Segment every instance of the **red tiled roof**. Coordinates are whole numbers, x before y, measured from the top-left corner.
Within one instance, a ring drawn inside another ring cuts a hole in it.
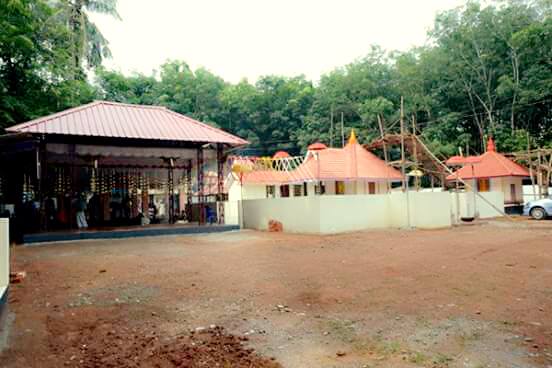
[[[468,159],[467,165],[459,169],[454,173],[445,178],[450,181],[455,180],[459,177],[464,180],[478,178],[508,177],[509,176],[526,177],[530,176],[528,170],[524,167],[512,161],[496,151],[493,139],[490,137],[487,145],[487,152],[479,156],[471,156],[468,158],[472,160],[473,166]]]
[[[327,148],[328,147],[324,144],[320,142],[316,142],[310,145],[309,145],[307,149],[310,151],[323,150]]]
[[[239,176],[238,179],[243,183],[249,183],[268,184],[270,185],[287,183],[292,182],[290,174],[286,171],[268,170],[259,170],[241,174],[241,179]]]
[[[358,180],[381,181],[385,180],[398,181],[402,180],[402,176],[400,172],[390,166],[386,165],[384,161],[362,147],[356,140],[352,133],[352,137],[344,148],[328,148],[307,153],[306,159],[296,169],[288,171],[264,170],[266,171],[253,171],[244,175],[243,180],[244,183],[287,183],[307,181],[340,180],[347,181]]]
[[[481,159],[477,156],[451,156],[446,162],[446,164],[450,166],[461,165],[471,164],[480,163]]]
[[[300,167],[301,171],[307,173],[311,173],[318,180],[354,180],[361,179],[379,181],[384,180],[401,181],[402,177],[401,173],[395,169],[385,164],[385,162],[370,152],[365,149],[354,139],[350,139],[348,144],[343,149],[335,148],[328,148],[309,155]]]
[[[290,157],[289,153],[288,153],[285,151],[280,151],[276,152],[273,156],[273,158],[281,158]]]
[[[160,106],[151,106],[127,104],[104,101],[96,101],[94,102],[7,128],[7,132],[17,132],[103,137],[157,140],[185,141],[207,143],[223,143],[236,146],[249,143],[247,141],[231,134]]]

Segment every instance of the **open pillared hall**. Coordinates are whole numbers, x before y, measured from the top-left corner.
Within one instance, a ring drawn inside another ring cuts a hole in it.
[[[131,105],[104,101],[91,103],[7,128],[8,133],[0,138],[0,201],[4,212],[9,212],[13,223],[12,227],[19,235],[23,234],[100,227],[114,227],[176,222],[185,218],[188,222],[205,223],[210,213],[216,213],[216,203],[223,200],[224,151],[249,143],[243,139],[160,106]],[[86,207],[87,218],[84,224],[78,219],[82,207]],[[216,221],[223,222],[222,215]]]

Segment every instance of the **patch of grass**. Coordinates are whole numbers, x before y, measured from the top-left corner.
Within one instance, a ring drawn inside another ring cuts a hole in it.
[[[469,344],[476,341],[480,340],[483,336],[483,332],[479,330],[474,330],[467,332],[463,332],[456,337],[461,347],[464,347]]]
[[[461,339],[465,342],[471,342],[480,340],[482,338],[483,334],[481,331],[476,330],[465,333],[462,333],[459,335]]]
[[[509,331],[514,328],[519,326],[521,324],[519,321],[515,321],[503,320],[497,325],[499,329],[506,330],[504,331]]]
[[[433,357],[432,361],[435,366],[436,364],[436,367],[440,367],[445,368],[449,366],[449,362],[450,364],[454,359],[444,354],[440,353],[437,354],[437,355]]]
[[[344,342],[351,343],[355,341],[356,336],[353,325],[352,321],[333,320],[329,320],[327,323],[328,331],[333,335],[340,340]]]
[[[429,328],[431,325],[431,323],[425,318],[421,316],[417,316],[415,320],[417,326],[419,326]]]
[[[429,357],[423,353],[419,352],[415,352],[411,354],[409,358],[409,362],[416,364],[421,365],[425,363],[429,360]]]
[[[390,341],[392,342],[388,342],[383,345],[382,349],[385,354],[395,354],[401,351],[401,344],[397,341]]]
[[[369,352],[375,350],[374,348],[374,344],[371,340],[365,339],[359,339],[357,338],[351,345],[352,349],[358,353],[362,353]]]

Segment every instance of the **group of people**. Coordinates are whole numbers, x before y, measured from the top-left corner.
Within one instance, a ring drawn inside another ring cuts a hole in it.
[[[137,212],[132,210],[133,204],[129,197],[118,194],[113,195],[108,203],[103,203],[98,194],[89,194],[82,192],[75,197],[72,203],[75,210],[75,218],[78,229],[87,229],[90,221],[94,225],[100,225],[105,224],[105,216],[101,216],[105,210],[109,211],[109,225],[144,225],[158,222],[157,216],[158,212],[157,208],[154,202],[150,201],[147,214],[139,210]],[[110,208],[102,208],[107,206],[108,204]]]
[[[86,229],[90,226],[97,226],[108,225],[112,226],[123,225],[144,225],[160,223],[159,210],[153,198],[147,202],[147,212],[142,211],[141,205],[132,202],[131,198],[120,193],[115,193],[107,198],[102,198],[99,194],[85,192],[77,193],[71,198],[67,196],[59,201],[55,198],[46,198],[46,215],[51,228],[55,228],[57,223],[61,226],[69,222],[68,216],[73,215],[78,229],[82,230]],[[205,218],[207,222],[211,224],[216,223],[217,219],[217,215],[215,210],[209,206],[205,206]],[[177,219],[189,221],[190,211],[183,210]],[[137,206],[138,210],[132,210]]]

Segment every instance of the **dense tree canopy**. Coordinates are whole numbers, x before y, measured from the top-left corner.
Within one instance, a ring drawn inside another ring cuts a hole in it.
[[[251,141],[250,154],[270,154],[281,148],[297,154],[316,139],[335,147],[342,144],[342,122],[344,131],[355,128],[361,141],[367,142],[379,136],[379,119],[388,131],[397,131],[401,95],[404,99],[405,115],[410,129],[414,127],[438,153],[451,154],[461,147],[472,152],[481,152],[486,135],[496,136],[500,150],[509,151],[526,149],[529,137],[532,145],[552,146],[552,2],[548,0],[521,0],[497,1],[486,7],[472,0],[463,7],[440,13],[428,35],[428,44],[405,52],[393,52],[372,46],[365,57],[323,75],[315,84],[304,77],[265,76],[253,84],[245,80],[232,85],[204,68],[193,70],[183,61],[168,61],[151,75],[126,75],[100,67],[102,58],[109,55],[106,41],[86,16],[86,11],[99,11],[117,16],[115,0],[8,0],[0,2],[0,125],[5,126],[96,99],[145,104],[159,104],[230,131]],[[93,68],[95,77],[91,82],[74,76],[84,75]]]

